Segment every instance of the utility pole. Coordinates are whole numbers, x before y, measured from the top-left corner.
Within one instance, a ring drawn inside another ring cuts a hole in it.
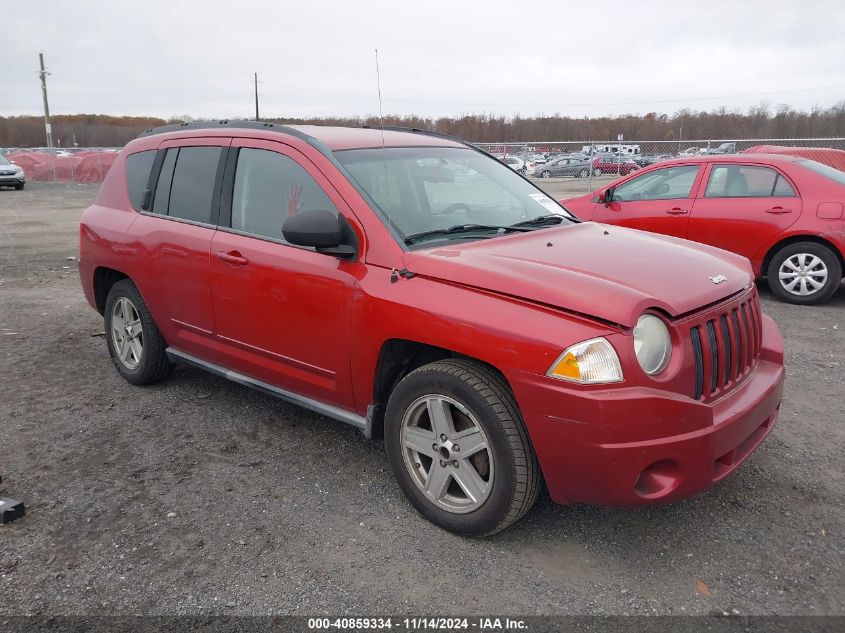
[[[255,105],[255,120],[258,121],[260,120],[259,113],[258,89],[257,71],[254,75],[254,83]]]
[[[43,53],[39,53],[40,70],[39,72],[43,96],[44,114],[47,147],[49,148],[53,147],[52,136],[47,92],[46,81],[46,75],[51,74],[45,71]]]

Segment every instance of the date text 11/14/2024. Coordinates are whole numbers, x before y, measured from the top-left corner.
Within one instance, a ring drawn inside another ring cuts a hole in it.
[[[464,618],[458,617],[423,617],[401,618],[379,617],[355,617],[349,618],[340,617],[336,618],[309,618],[308,627],[310,631],[327,630],[397,629],[414,630],[472,630],[485,631],[508,630],[526,630],[527,626],[524,620],[507,618],[491,617]]]

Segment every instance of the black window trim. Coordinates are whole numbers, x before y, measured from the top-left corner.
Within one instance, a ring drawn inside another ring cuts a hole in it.
[[[168,203],[168,214],[155,213],[150,209],[139,210],[141,214],[197,226],[216,229],[219,225],[221,200],[221,193],[226,166],[229,159],[232,138],[227,137],[219,139],[226,145],[204,144],[195,145],[189,142],[181,144],[158,148],[158,152],[152,167],[148,187],[150,194],[147,207],[153,204],[165,157],[168,151],[173,150],[179,151],[182,147],[208,147],[219,148],[221,152],[216,170],[211,203],[211,215],[209,223],[175,217],[169,214],[169,199]]]
[[[701,199],[753,199],[778,197],[779,198],[800,198],[798,191],[791,179],[775,166],[770,164],[740,163],[722,163],[712,162],[710,165]],[[717,196],[708,196],[707,192],[714,170],[719,167],[732,167],[730,166],[768,169],[775,172],[776,177],[769,195],[765,196],[729,196],[725,195]],[[784,178],[792,189],[793,195],[785,195],[773,196],[779,178]]]

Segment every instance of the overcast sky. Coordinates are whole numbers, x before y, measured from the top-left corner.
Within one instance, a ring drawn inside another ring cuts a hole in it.
[[[379,48],[384,113],[436,116],[466,113],[598,115],[725,107],[745,109],[762,101],[805,109],[845,101],[845,0],[664,2],[592,0],[389,1],[341,0],[188,2],[165,0],[91,2],[39,0],[13,3],[0,20],[2,73],[0,83],[0,115],[42,114],[41,94],[37,74],[37,53],[43,50],[49,71],[48,88],[52,113],[218,117],[249,117],[254,112],[252,74],[257,71],[263,117],[357,115],[378,113],[374,48]]]

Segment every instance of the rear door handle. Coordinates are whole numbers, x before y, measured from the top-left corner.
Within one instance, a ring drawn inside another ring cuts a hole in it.
[[[247,265],[250,261],[245,257],[244,257],[237,251],[217,251],[217,258],[222,261],[234,265]]]
[[[667,214],[674,215],[684,215],[688,213],[688,210],[677,207],[675,207],[666,211]]]
[[[780,206],[776,206],[774,207],[765,209],[765,212],[771,214],[786,214],[791,212],[791,208],[784,208]]]

